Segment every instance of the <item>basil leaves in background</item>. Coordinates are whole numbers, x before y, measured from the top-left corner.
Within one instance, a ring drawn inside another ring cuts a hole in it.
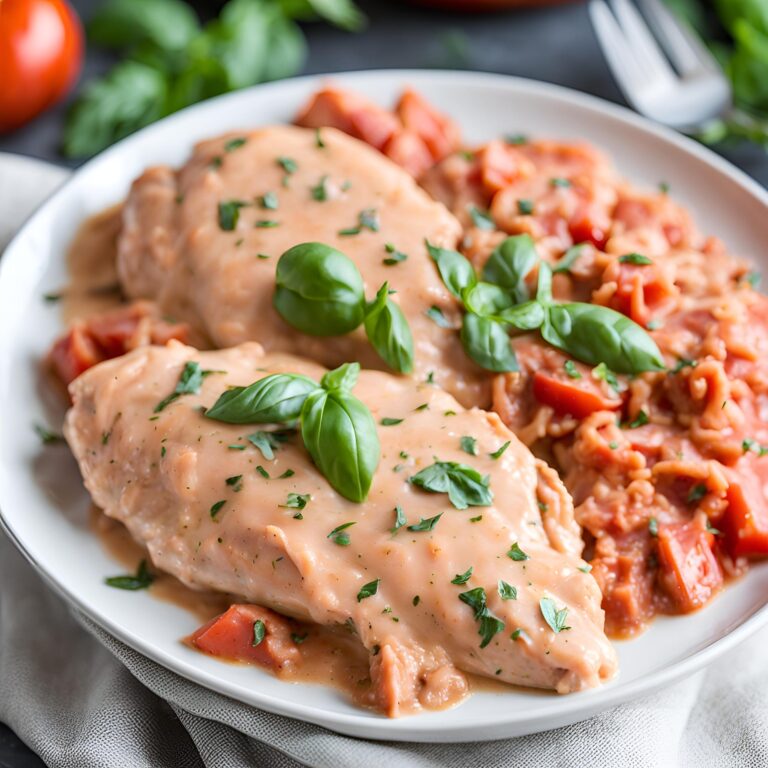
[[[413,339],[407,320],[398,305],[389,298],[391,292],[386,282],[379,290],[374,300],[366,304],[362,277],[354,262],[338,250],[322,243],[310,242],[294,246],[281,256],[277,266],[275,293],[273,299],[274,307],[287,323],[303,333],[318,336],[337,336],[351,332],[363,323],[369,341],[388,366],[399,373],[410,373],[413,368]]]
[[[306,54],[306,43],[296,20],[320,18],[349,31],[358,30],[366,20],[352,0],[231,0],[223,5],[218,17],[201,27],[195,12],[183,0],[108,0],[98,7],[88,27],[89,42],[120,52],[125,56],[105,77],[88,82],[68,114],[63,141],[63,152],[70,157],[88,157],[138,129],[186,106],[222,93],[295,74],[302,68]]]
[[[228,423],[245,424],[284,424],[299,421],[303,442],[316,465],[334,489],[346,498],[359,503],[367,497],[380,457],[380,447],[375,422],[367,406],[351,394],[361,370],[358,363],[344,365],[324,375],[320,383],[299,374],[271,374],[246,387],[238,387],[225,391],[205,414],[207,418]]]
[[[520,370],[509,337],[509,328],[521,331],[539,330],[544,340],[582,362],[593,365],[604,363],[614,371],[627,374],[664,370],[664,363],[656,344],[643,328],[624,315],[606,307],[580,302],[558,303],[552,299],[552,267],[538,258],[533,240],[526,234],[506,238],[492,253],[482,270],[483,281],[479,281],[471,263],[461,254],[426,243],[427,250],[434,261],[448,290],[462,301],[466,310],[461,331],[461,340],[467,355],[484,369],[496,372],[507,372]],[[530,297],[525,279],[538,264],[538,286],[535,298]],[[571,251],[571,263],[578,255],[577,245]]]

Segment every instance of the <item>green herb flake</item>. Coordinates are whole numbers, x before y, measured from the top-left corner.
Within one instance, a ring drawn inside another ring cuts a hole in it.
[[[402,506],[398,505],[394,508],[395,516],[395,524],[390,530],[393,534],[406,524],[407,520]]]
[[[552,266],[552,270],[553,274],[564,273],[570,272],[575,263],[582,256],[586,243],[579,243],[568,248],[562,258]]]
[[[312,498],[310,494],[305,494],[289,493],[286,501],[284,504],[278,505],[282,508],[292,508],[302,510],[307,506],[307,504]]]
[[[268,471],[261,465],[257,465],[256,468],[256,472],[258,472],[262,477],[266,479],[270,479],[270,475]]]
[[[153,412],[158,413],[162,411],[181,396],[187,394],[199,394],[204,376],[210,372],[202,370],[199,363],[194,361],[187,361],[180,375],[179,379],[173,392],[156,405]]]
[[[405,420],[401,418],[387,417],[383,417],[380,421],[380,425],[385,426],[395,426],[403,422]]]
[[[566,360],[563,366],[565,371],[569,378],[577,380],[582,378],[582,374],[577,369],[574,361],[569,359],[570,360]]]
[[[682,370],[688,367],[694,368],[698,365],[698,361],[690,359],[683,358],[679,358],[674,367],[675,368],[670,369],[670,374],[677,374]]]
[[[687,503],[691,505],[699,502],[707,495],[708,491],[707,486],[701,483],[693,485],[689,492],[686,499]]]
[[[253,639],[251,645],[255,647],[261,644],[265,637],[266,633],[266,627],[263,621],[259,619],[254,622],[253,627]]]
[[[523,134],[509,134],[504,136],[504,140],[507,144],[511,145],[516,146],[524,145],[528,143],[528,137]]]
[[[460,439],[460,446],[461,450],[468,454],[472,456],[478,456],[477,439],[471,436],[462,436]]]
[[[38,436],[41,442],[46,445],[62,442],[64,439],[63,435],[54,432],[42,425],[37,423],[32,426]]]
[[[327,147],[322,137],[321,130],[320,128],[316,128],[315,133],[315,144],[316,148],[323,149]]]
[[[274,228],[280,226],[280,222],[275,220],[266,219],[257,220],[254,224],[254,228]]]
[[[226,500],[219,500],[212,505],[210,509],[210,518],[215,519],[217,515],[224,506],[226,504]]]
[[[439,307],[433,305],[424,313],[437,325],[442,328],[449,329],[453,328],[451,321],[447,318]]]
[[[588,574],[592,571],[592,565],[588,564],[584,565],[586,566],[581,566],[577,569],[583,573]]]
[[[298,169],[298,165],[295,160],[289,157],[281,156],[275,159],[277,163],[283,170],[287,175],[291,175],[295,173]]]
[[[463,585],[467,583],[472,575],[473,571],[473,567],[471,565],[464,573],[455,575],[454,579],[451,579],[451,583],[457,585]]]
[[[149,571],[146,559],[142,559],[140,562],[134,575],[124,575],[105,578],[105,584],[114,588],[130,591],[136,591],[149,588],[154,580],[154,578]]]
[[[523,631],[521,628],[517,628],[511,633],[510,638],[514,641],[518,640],[521,635]]]
[[[244,137],[237,137],[227,141],[224,145],[224,151],[228,153],[233,151],[243,146],[248,140]]]
[[[503,580],[498,580],[498,594],[502,600],[517,600],[517,588],[509,584]]]
[[[262,209],[273,210],[278,210],[279,202],[277,195],[273,192],[270,191],[259,197],[258,202]]]
[[[383,264],[387,266],[393,266],[404,261],[408,258],[407,254],[399,250],[391,243],[387,243],[384,245],[386,253],[391,254],[383,259]]]
[[[662,181],[663,182],[659,182],[658,186],[659,190],[662,194],[667,194],[670,190],[670,186],[668,182]]]
[[[542,597],[539,602],[541,613],[546,622],[555,634],[571,629],[570,627],[565,624],[568,610],[567,607],[558,610],[554,600],[548,597]]]
[[[520,215],[530,215],[534,213],[534,202],[530,199],[517,199],[517,210]]]
[[[561,177],[555,177],[550,179],[550,185],[554,187],[561,188],[569,188],[573,185],[569,179]]]
[[[472,523],[479,522],[483,519],[483,515],[482,514],[477,516],[469,518],[469,522]]]
[[[617,378],[614,372],[610,370],[603,361],[592,369],[592,377],[597,380],[605,381],[617,394],[620,390],[620,386]]]
[[[634,419],[630,423],[629,421],[628,428],[633,429],[648,424],[650,420],[648,415],[645,411],[640,409]]]
[[[420,518],[419,523],[407,526],[407,530],[415,532],[427,532],[432,531],[443,514],[439,513],[438,515],[428,518]]]
[[[278,448],[279,441],[272,432],[261,431],[256,431],[245,438],[260,451],[265,460],[270,461],[274,459],[274,450]]]
[[[228,201],[222,201],[218,203],[218,224],[221,230],[226,231],[232,231],[236,228],[239,218],[240,208],[248,206],[248,203],[241,200],[230,200]]]
[[[493,494],[489,486],[490,480],[489,476],[483,476],[476,470],[466,465],[453,462],[444,462],[438,461],[409,478],[410,483],[428,492],[437,493],[447,493],[451,504],[457,509],[463,510],[471,506],[489,506],[493,499]]]
[[[352,521],[340,525],[333,529],[326,537],[331,540],[339,546],[349,546],[350,542],[349,535],[344,531],[357,523],[356,521]]]
[[[654,516],[650,516],[648,523],[648,528],[649,534],[653,537],[658,537],[659,527],[658,519]]]
[[[239,492],[242,488],[242,482],[243,474],[229,477],[225,480],[226,485],[232,487],[235,492]]]
[[[470,205],[467,210],[474,226],[481,230],[492,231],[496,229],[495,223],[489,212],[480,209],[473,205]]]
[[[46,293],[42,295],[43,300],[47,303],[55,303],[59,301],[63,298],[63,294],[59,293],[49,292],[51,293]]]
[[[279,475],[277,479],[286,479],[291,477],[295,475],[295,471],[289,468],[284,471],[281,475]]]
[[[499,619],[491,613],[487,606],[487,600],[485,590],[481,587],[476,588],[459,594],[459,599],[470,607],[474,612],[474,617],[479,623],[478,633],[481,637],[480,649],[484,648],[490,643],[494,636],[503,630],[505,626],[504,622]]]
[[[529,559],[529,555],[522,550],[519,545],[518,542],[514,542],[506,554],[511,559],[518,562],[525,561]]]
[[[490,457],[495,460],[499,459],[505,452],[511,444],[511,441],[507,441],[501,445],[497,450],[489,454]]]
[[[381,580],[378,578],[373,581],[369,582],[362,586],[357,595],[357,601],[358,603],[365,599],[377,594],[379,585]]]
[[[625,254],[619,257],[618,262],[624,264],[628,264],[641,266],[654,264],[653,260],[646,256],[638,253],[631,253]]]
[[[327,183],[328,177],[327,175],[323,175],[315,186],[310,188],[310,193],[313,200],[320,202],[327,201],[328,197]]]

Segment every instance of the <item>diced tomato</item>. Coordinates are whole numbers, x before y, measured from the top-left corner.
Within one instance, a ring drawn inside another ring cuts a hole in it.
[[[401,127],[398,119],[390,112],[356,94],[333,88],[327,88],[317,92],[295,120],[296,124],[307,127],[334,127],[369,144],[381,151],[389,140]]]
[[[693,611],[705,605],[721,587],[723,582],[723,575],[717,560],[712,550],[714,535],[705,530],[700,520],[682,523],[663,524],[658,527],[658,555],[661,581],[676,603],[681,612]]]
[[[523,158],[515,148],[495,139],[488,143],[479,154],[480,171],[482,183],[488,192],[492,194],[508,186],[519,179],[521,174],[521,164],[530,166],[530,162]]]
[[[86,370],[104,359],[84,324],[76,324],[68,333],[57,340],[52,347],[49,357],[50,363],[55,373],[67,385]]]
[[[615,261],[606,268],[603,277],[603,282],[616,282],[616,291],[610,302],[612,308],[626,315],[639,324],[645,326],[651,318],[651,311],[673,294],[674,287],[666,283],[658,268],[653,264],[640,265]]]
[[[418,178],[433,165],[433,157],[423,139],[415,132],[404,130],[398,132],[391,137],[384,148],[384,153],[413,176]]]
[[[403,93],[395,109],[395,113],[400,119],[405,130],[413,132],[423,140],[434,161],[439,161],[459,148],[460,142],[460,131],[456,123],[436,110],[416,92],[407,89]]]
[[[598,383],[590,377],[584,376],[579,379],[564,379],[555,374],[538,371],[533,376],[533,393],[538,401],[553,408],[557,413],[567,413],[579,418],[584,418],[594,412],[604,410],[616,410],[621,406],[622,400],[618,398],[609,398],[603,394]]]
[[[195,632],[189,639],[193,646],[202,651],[214,656],[236,661],[256,664],[274,669],[279,669],[300,659],[300,654],[295,643],[291,637],[292,628],[288,620],[273,611],[256,605],[244,604],[234,604],[224,613],[214,618]],[[255,624],[260,621],[263,625],[264,635],[260,642],[255,642]]]
[[[768,474],[768,458],[754,458],[748,468],[738,473],[732,472],[729,476],[729,487],[726,493],[728,508],[721,524],[724,530],[726,547],[733,556],[753,556],[768,555],[768,490],[766,486],[766,474]]]
[[[608,238],[608,231],[606,227],[594,220],[589,212],[581,212],[569,220],[569,230],[574,243],[590,242],[598,249],[603,250]]]

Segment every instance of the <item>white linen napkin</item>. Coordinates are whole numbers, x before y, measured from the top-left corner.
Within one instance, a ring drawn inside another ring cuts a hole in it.
[[[463,768],[470,765],[485,768],[590,768],[766,768],[768,764],[768,631],[762,631],[704,671],[657,694],[617,708],[579,724],[536,735],[494,742],[459,745],[404,744],[360,740],[338,735],[319,727],[257,710],[189,682],[135,652],[72,609],[52,592],[0,531],[0,717],[52,768],[245,768],[249,766],[288,768],[304,765],[314,768]],[[12,156],[0,155],[0,246],[34,206],[67,175],[61,168]]]

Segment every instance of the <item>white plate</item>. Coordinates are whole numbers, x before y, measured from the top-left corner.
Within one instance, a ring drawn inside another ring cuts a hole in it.
[[[38,392],[37,363],[61,328],[57,306],[43,304],[41,295],[66,283],[64,249],[84,217],[122,199],[135,175],[153,163],[182,164],[194,141],[228,130],[289,121],[301,102],[325,80],[314,77],[277,83],[225,96],[183,111],[123,141],[85,165],[32,216],[5,253],[0,270],[0,498],[3,524],[28,559],[66,598],[125,643],[186,678],[260,708],[319,724],[353,736],[398,740],[445,742],[495,739],[544,730],[574,722],[669,683],[704,666],[768,621],[768,564],[758,566],[703,611],[688,617],[657,620],[649,632],[634,641],[618,643],[621,676],[601,689],[562,697],[511,689],[504,694],[478,694],[451,711],[392,720],[355,708],[330,688],[283,683],[258,669],[224,664],[184,647],[178,640],[197,626],[193,615],[143,593],[125,593],[103,586],[103,576],[122,570],[105,553],[87,526],[89,500],[81,485],[78,471],[65,446],[42,449],[30,425],[46,417]],[[768,239],[768,193],[709,151],[669,131],[654,126],[627,111],[586,96],[549,85],[494,75],[444,72],[390,71],[337,75],[333,80],[389,105],[404,84],[410,84],[461,123],[466,139],[478,142],[508,132],[589,140],[611,154],[622,172],[634,182],[654,187],[662,180],[670,184],[673,196],[691,208],[704,230],[721,236],[735,252],[766,260],[764,246]]]

